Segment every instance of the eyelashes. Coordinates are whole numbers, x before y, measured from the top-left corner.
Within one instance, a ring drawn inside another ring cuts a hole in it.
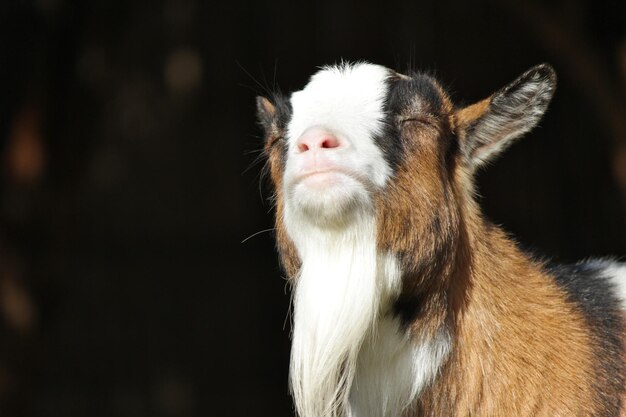
[[[399,121],[400,126],[404,127],[405,126],[412,126],[414,125],[428,127],[432,127],[436,126],[436,120],[434,115],[426,114],[422,114],[424,115],[420,115],[414,116],[401,118]]]

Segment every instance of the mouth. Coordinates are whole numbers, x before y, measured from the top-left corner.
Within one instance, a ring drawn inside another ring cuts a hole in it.
[[[352,178],[354,177],[351,173],[342,169],[332,168],[330,169],[323,169],[305,172],[295,177],[293,183],[296,184],[305,184],[317,188],[323,188],[327,186],[335,185],[342,181],[342,178],[348,177]]]
[[[371,187],[365,176],[360,176],[355,172],[345,168],[333,166],[307,170],[300,170],[298,174],[285,181],[286,189],[286,198],[293,207],[303,213],[309,218],[320,224],[325,222],[336,223],[337,219],[349,219],[361,206],[370,208],[371,204]]]

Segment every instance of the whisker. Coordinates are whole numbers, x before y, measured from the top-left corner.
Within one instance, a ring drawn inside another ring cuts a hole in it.
[[[276,229],[274,228],[268,228],[270,229],[265,229],[257,232],[249,236],[240,242],[242,243],[242,244],[254,237],[263,233],[273,231]]]
[[[264,201],[263,192],[263,184],[265,180],[269,177],[270,171],[269,163],[266,159],[265,163],[261,169],[259,173],[259,195],[262,201],[263,199]]]
[[[292,287],[292,290],[290,294],[290,299],[287,312],[283,323],[283,329],[284,331],[287,325],[287,322],[292,323],[293,323],[293,314],[294,294],[295,292]],[[291,284],[288,279],[285,278],[285,285],[284,290],[286,295],[288,291],[287,287]]]
[[[265,155],[261,152],[263,152],[262,149],[259,153],[249,165],[242,171],[241,175],[244,175],[254,167],[256,166],[260,163],[265,159]],[[256,153],[257,151],[252,151],[247,154],[249,154]]]
[[[244,155],[247,155],[258,154],[262,152],[263,152],[264,149],[262,148],[258,148],[260,149],[253,149],[245,151],[244,150]]]
[[[272,82],[272,88],[275,92],[277,89],[276,83],[277,69],[277,64],[278,58],[275,58],[274,62],[274,66]]]
[[[267,91],[266,87],[249,72],[249,71],[244,68],[242,64],[238,61],[236,61],[237,64],[242,71],[259,87],[262,91],[267,92]]]

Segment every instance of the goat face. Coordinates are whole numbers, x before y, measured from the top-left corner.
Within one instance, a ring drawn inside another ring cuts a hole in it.
[[[297,410],[302,417],[337,416],[349,413],[352,382],[362,374],[362,348],[383,318],[411,324],[430,308],[429,322],[423,322],[414,337],[424,341],[426,347],[419,352],[431,352],[427,368],[415,369],[416,360],[392,377],[404,386],[375,401],[386,406],[377,415],[398,415],[437,371],[436,365],[447,355],[449,338],[444,322],[446,297],[425,299],[424,293],[437,294],[436,288],[445,289],[459,258],[463,256],[466,217],[475,210],[471,198],[473,170],[508,145],[515,138],[532,128],[546,109],[556,83],[552,69],[545,65],[534,67],[505,88],[477,104],[457,109],[439,83],[425,74],[402,75],[383,67],[364,63],[324,68],[313,76],[305,88],[287,97],[258,98],[258,115],[265,132],[265,148],[275,192],[277,242],[283,266],[294,284],[294,326],[290,377]]]
[[[262,97],[257,100],[259,119],[265,131],[265,148],[276,196],[278,238],[282,261],[290,277],[296,273],[301,260],[291,245],[303,224],[318,229],[339,230],[368,215],[375,217],[379,249],[411,257],[405,261],[414,264],[430,261],[437,248],[458,238],[461,204],[471,203],[472,175],[476,167],[489,160],[536,124],[548,105],[555,87],[555,76],[551,67],[545,64],[534,67],[507,86],[486,99],[465,108],[455,107],[437,80],[425,74],[402,75],[381,66],[361,63],[324,68],[314,75],[303,90],[293,93],[289,99],[276,94],[272,102]]]

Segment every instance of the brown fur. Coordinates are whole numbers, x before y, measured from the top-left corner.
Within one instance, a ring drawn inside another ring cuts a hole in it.
[[[455,118],[457,124],[460,129],[465,129],[469,126],[474,122],[483,116],[488,110],[491,102],[491,98],[487,98],[464,108],[460,110],[456,113]]]
[[[415,416],[582,416],[603,415],[596,402],[593,381],[595,375],[593,349],[590,332],[584,324],[582,313],[574,306],[565,301],[565,295],[542,270],[541,265],[528,261],[498,229],[488,227],[478,217],[470,222],[469,232],[472,255],[467,265],[464,301],[450,311],[455,343],[451,356],[433,387],[422,394]]]
[[[407,153],[405,164],[401,166],[393,184],[382,199],[379,223],[380,247],[401,254],[412,275],[404,278],[401,298],[418,299],[421,306],[408,325],[417,338],[425,331],[432,335],[438,327],[447,324],[454,340],[452,353],[435,384],[423,393],[409,416],[606,416],[596,390],[597,367],[592,334],[579,307],[567,301],[566,295],[544,271],[542,265],[527,258],[500,230],[484,221],[472,198],[472,181],[462,162],[456,160],[454,175],[450,175],[444,160],[439,132],[422,128],[408,131],[406,140],[419,143],[419,158]],[[488,110],[489,98],[457,113],[450,124],[463,128]],[[609,393],[616,399],[620,393]]]
[[[596,345],[579,307],[567,301],[567,296],[544,271],[542,265],[529,259],[498,229],[485,222],[472,198],[473,188],[470,170],[462,160],[446,161],[446,129],[456,130],[460,141],[465,139],[462,131],[488,112],[492,99],[488,98],[454,113],[447,122],[442,118],[434,126],[421,124],[405,126],[400,135],[405,145],[405,156],[392,183],[378,199],[378,238],[380,248],[400,255],[405,272],[400,303],[411,306],[404,314],[409,330],[417,339],[425,334],[432,335],[443,326],[447,326],[454,339],[451,356],[433,386],[426,390],[408,416],[598,416],[606,414],[597,392]],[[618,399],[619,392],[606,394]]]
[[[542,270],[541,266],[529,260],[497,229],[486,224],[469,203],[462,209],[455,203],[469,198],[464,189],[458,190],[450,183],[437,151],[421,149],[420,158],[406,157],[418,166],[406,163],[399,171],[395,182],[381,200],[379,238],[381,248],[401,254],[405,265],[411,265],[411,275],[404,278],[401,299],[419,300],[420,308],[410,322],[411,331],[417,336],[426,333],[432,335],[441,325],[450,324],[455,343],[451,357],[434,386],[422,395],[415,416],[512,416],[603,415],[594,400],[594,359],[591,335],[578,308],[566,302],[566,296]],[[384,204],[393,204],[393,210]]]

